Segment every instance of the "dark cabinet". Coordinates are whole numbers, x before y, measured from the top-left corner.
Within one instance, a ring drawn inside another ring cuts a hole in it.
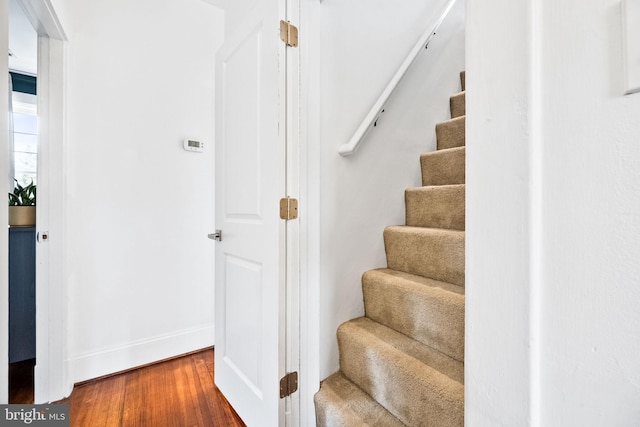
[[[12,363],[35,358],[36,329],[35,324],[35,274],[36,270],[35,257],[35,227],[10,227],[9,232],[9,362]]]

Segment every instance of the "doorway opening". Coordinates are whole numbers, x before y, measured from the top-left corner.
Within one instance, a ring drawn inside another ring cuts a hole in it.
[[[23,13],[35,35],[36,53],[33,70],[21,74],[37,76],[37,203],[35,236],[30,241],[35,243],[35,343],[36,362],[33,372],[33,403],[45,403],[58,400],[69,394],[72,386],[69,381],[63,356],[65,344],[64,321],[64,290],[62,278],[64,245],[63,218],[64,159],[63,152],[64,47],[66,36],[49,0],[10,0],[0,10],[2,20],[7,23],[2,39],[3,45],[9,47],[13,7]],[[1,320],[0,343],[0,403],[7,403],[9,399],[9,325],[8,316]],[[1,305],[9,312],[9,275],[0,278]],[[13,189],[13,171],[6,176],[6,191]],[[4,251],[6,258],[0,260],[0,269],[8,273],[8,257]],[[9,247],[9,232],[0,236],[5,248]],[[20,55],[18,47],[14,47],[10,52],[17,59],[26,55]],[[8,117],[7,102],[2,102],[2,115]],[[3,65],[3,71],[10,67],[7,60]],[[9,156],[3,156],[9,170]]]
[[[34,372],[36,360],[36,241],[35,214],[38,152],[37,79],[38,34],[16,0],[9,0],[9,87],[11,92],[9,99],[9,204],[9,311],[9,368],[9,404],[29,404],[34,402]]]

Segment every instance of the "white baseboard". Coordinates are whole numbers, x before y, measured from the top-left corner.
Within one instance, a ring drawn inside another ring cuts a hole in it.
[[[69,359],[68,364],[73,382],[76,383],[122,371],[176,356],[214,345],[214,327],[213,324],[206,326],[154,337],[97,352],[85,354]]]

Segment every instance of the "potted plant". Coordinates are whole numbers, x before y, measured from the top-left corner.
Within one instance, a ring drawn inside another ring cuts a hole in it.
[[[28,186],[23,186],[15,179],[16,184],[13,192],[8,193],[9,199],[9,226],[19,226],[24,227],[35,226],[36,212],[36,186],[32,181]]]

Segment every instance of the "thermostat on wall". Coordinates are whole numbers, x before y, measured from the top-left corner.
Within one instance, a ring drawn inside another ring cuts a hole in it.
[[[202,142],[194,140],[186,139],[183,142],[183,146],[185,150],[189,151],[202,152],[204,151],[204,145]]]

